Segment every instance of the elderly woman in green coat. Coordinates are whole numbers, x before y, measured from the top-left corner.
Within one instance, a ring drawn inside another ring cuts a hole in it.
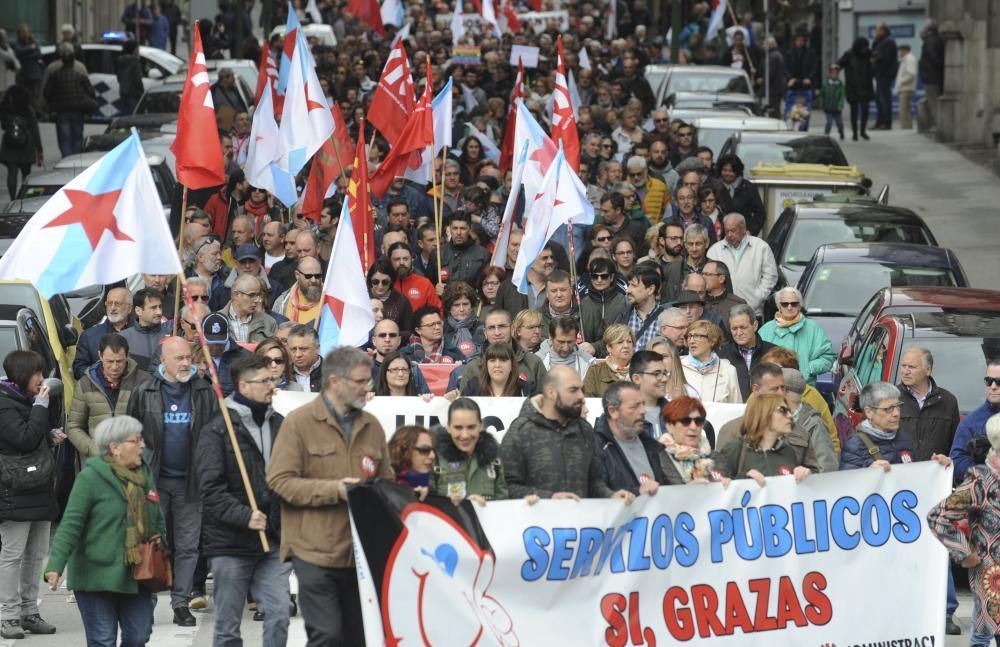
[[[830,370],[836,357],[830,340],[820,327],[803,315],[802,294],[795,287],[785,287],[774,295],[777,311],[774,319],[760,328],[759,335],[761,339],[795,352],[799,363],[799,369],[808,384],[815,385],[816,376]]]
[[[93,431],[98,454],[90,459],[76,479],[62,521],[54,538],[45,576],[52,590],[56,590],[61,575],[68,565],[68,584],[74,591],[89,645],[115,645],[121,627],[121,646],[145,645],[151,636],[155,595],[145,589],[132,577],[132,568],[139,560],[139,545],[167,535],[153,476],[142,461],[143,444],[141,423],[133,417],[121,415],[106,419]]]

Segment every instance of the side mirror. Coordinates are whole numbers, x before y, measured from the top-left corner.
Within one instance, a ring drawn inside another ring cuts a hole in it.
[[[147,72],[147,77],[154,80],[162,80],[164,77],[163,73],[157,68],[152,68]]]
[[[59,329],[59,339],[64,349],[67,349],[72,346],[77,344],[78,338],[78,334],[75,328],[71,324],[67,324]]]
[[[838,358],[839,363],[843,366],[851,366],[854,364],[853,359],[853,348],[849,345],[844,345],[841,349]]]

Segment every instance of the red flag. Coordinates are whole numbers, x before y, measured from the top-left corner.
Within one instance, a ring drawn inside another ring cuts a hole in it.
[[[331,109],[334,123],[334,132],[318,151],[314,157],[305,189],[301,213],[306,217],[318,223],[320,219],[323,203],[331,186],[344,171],[351,166],[353,147],[339,105],[335,101]]]
[[[333,100],[331,110],[333,116],[334,130],[331,139],[333,144],[336,157],[343,168],[347,168],[352,162],[354,153],[354,145],[350,138],[349,130],[347,126],[338,103]]]
[[[411,70],[403,43],[399,41],[393,48],[384,66],[380,80],[367,113],[368,119],[382,134],[390,145],[394,147],[414,108],[414,88]]]
[[[365,274],[375,261],[374,234],[374,208],[371,203],[367,154],[364,138],[364,120],[360,125],[353,169],[347,192],[347,204],[350,214],[362,264]]]
[[[501,172],[505,173],[508,169],[512,168],[512,163],[514,143],[515,127],[517,111],[517,99],[523,98],[524,94],[525,74],[523,65],[520,57],[518,60],[518,71],[513,90],[507,118],[501,150],[500,167]]]
[[[558,57],[556,81],[553,93],[553,108],[551,134],[554,141],[561,142],[566,159],[574,171],[578,170],[580,158],[580,143],[565,71],[562,40],[560,35],[557,48]]]
[[[507,27],[510,32],[514,33],[518,33],[522,30],[522,25],[515,10],[513,3],[508,0],[503,0],[501,6],[501,12],[505,17],[507,21]],[[537,8],[536,11],[540,11]]]
[[[404,175],[407,168],[417,169],[422,163],[422,154],[424,149],[434,144],[433,110],[431,104],[433,96],[433,86],[430,75],[430,64],[428,60],[427,67],[428,81],[421,97],[395,145],[391,148],[389,153],[370,178],[371,189],[377,199],[382,197],[395,177]]]
[[[369,25],[377,34],[383,38],[387,38],[387,33],[384,27],[381,17],[381,8],[378,0],[350,0],[346,8],[348,13]]]
[[[189,66],[178,112],[177,134],[170,148],[176,159],[176,172],[179,183],[190,189],[201,189],[225,184],[224,163],[206,64],[200,34],[196,23]]]

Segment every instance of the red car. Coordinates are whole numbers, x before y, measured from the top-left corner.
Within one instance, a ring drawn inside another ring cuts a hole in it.
[[[1000,356],[1000,292],[957,288],[906,288],[881,290],[858,316],[858,334],[854,343],[845,342],[839,363],[845,373],[836,394],[833,416],[843,442],[864,416],[855,407],[857,397],[864,386],[875,381],[898,383],[899,361],[904,351],[913,346],[926,347],[934,357],[933,377],[938,384],[954,394],[963,415],[981,404],[983,399],[982,375],[985,375],[986,358]],[[907,292],[907,309],[899,293]]]

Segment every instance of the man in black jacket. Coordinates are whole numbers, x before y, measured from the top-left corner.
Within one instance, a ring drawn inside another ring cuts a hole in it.
[[[280,503],[267,485],[266,474],[274,442],[283,418],[272,409],[271,402],[275,387],[267,358],[259,355],[248,355],[237,360],[230,369],[237,391],[225,400],[257,508],[252,509],[237,463],[234,449],[221,413],[201,430],[196,458],[203,504],[202,525],[202,553],[209,561],[215,584],[215,643],[239,642],[242,612],[247,593],[252,592],[258,608],[264,615],[263,644],[282,645],[286,643],[289,620],[289,582],[290,564],[280,561]],[[261,530],[270,542],[266,552],[263,548]]]
[[[145,445],[143,457],[156,479],[164,516],[167,521],[173,555],[174,581],[171,597],[175,625],[193,626],[197,623],[189,610],[201,528],[201,507],[197,475],[193,469],[198,430],[218,413],[217,401],[210,384],[198,376],[188,342],[180,337],[167,337],[162,345],[160,366],[153,378],[131,392],[126,413],[142,422]]]
[[[956,397],[948,391],[938,386],[931,376],[934,361],[931,352],[925,348],[913,346],[903,352],[900,362],[900,388],[902,404],[900,430],[910,433],[914,448],[913,461],[931,460],[932,455],[949,453],[960,418]]]
[[[875,38],[872,44],[873,58],[872,59],[876,85],[876,98],[877,114],[874,129],[890,130],[892,122],[892,94],[899,63],[896,43],[887,24],[883,22],[876,26]]]
[[[923,45],[918,67],[920,77],[924,84],[926,94],[922,102],[925,108],[926,122],[920,126],[925,129],[936,125],[938,103],[943,87],[945,44],[938,31],[937,24],[929,20],[921,33],[923,40]]]
[[[643,433],[649,423],[645,419],[646,404],[639,386],[629,382],[613,382],[602,396],[603,414],[596,422],[594,433],[594,453],[606,484],[612,490],[626,490],[635,495],[656,493],[659,485],[682,484],[683,480],[669,460],[663,460],[666,456],[664,446],[654,440],[649,433]]]
[[[727,360],[736,368],[741,394],[745,401],[752,391],[750,372],[759,362],[761,357],[775,345],[763,340],[757,335],[758,323],[753,310],[749,305],[739,304],[729,309],[728,326],[732,341],[724,344],[718,353],[719,357]]]

